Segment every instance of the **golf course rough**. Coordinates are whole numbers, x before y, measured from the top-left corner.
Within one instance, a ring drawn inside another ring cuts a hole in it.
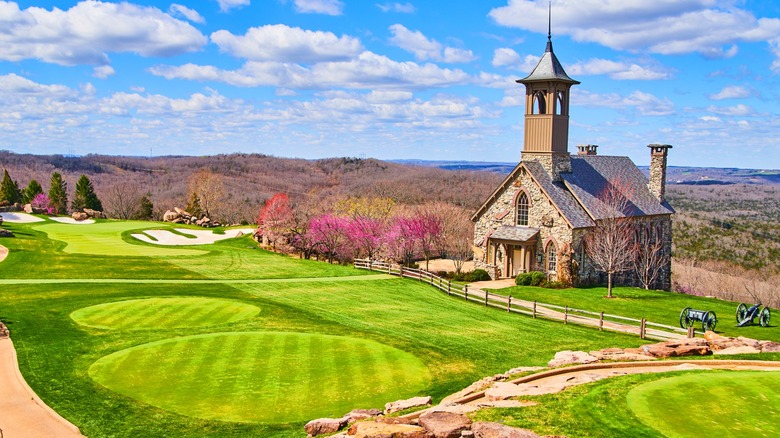
[[[780,372],[754,371],[728,371],[720,373],[694,373],[661,379],[642,384],[631,390],[626,396],[629,407],[642,422],[668,437],[771,437],[780,436]]]
[[[120,330],[127,329],[159,329],[214,326],[231,323],[257,316],[262,311],[259,307],[233,300],[196,297],[162,297],[127,300],[100,304],[79,309],[71,313],[71,318],[81,325],[96,328]]]
[[[387,401],[416,395],[429,385],[431,378],[427,367],[414,355],[374,341],[343,336],[280,332],[236,332],[199,335],[168,339],[140,345],[112,353],[97,360],[89,369],[89,375],[100,384],[113,391],[160,408],[187,416],[211,420],[262,423],[283,423],[307,421],[314,418],[340,416],[353,409],[382,406]]]

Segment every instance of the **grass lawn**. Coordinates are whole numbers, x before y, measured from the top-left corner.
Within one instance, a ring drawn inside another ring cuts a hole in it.
[[[423,283],[325,263],[293,258],[260,250],[248,236],[196,247],[201,255],[144,256],[167,248],[126,242],[130,231],[164,227],[161,223],[105,222],[77,227],[64,225],[51,235],[51,224],[10,224],[17,237],[1,241],[11,250],[0,271],[0,317],[10,328],[24,377],[45,402],[91,437],[114,436],[190,437],[221,436],[303,437],[306,420],[325,415],[341,415],[354,408],[382,407],[385,402],[417,395],[431,395],[437,399],[456,391],[482,377],[525,365],[544,365],[558,351],[637,346],[643,342],[636,337],[515,315],[450,297]],[[111,256],[65,251],[73,243],[88,248],[84,234],[93,228],[106,239],[102,249],[129,246],[142,252]],[[637,295],[621,314],[634,315],[637,306],[646,306],[661,314],[665,296],[651,292],[644,301]],[[584,403],[578,411],[585,416],[594,414]],[[651,430],[635,419],[632,428]],[[582,296],[599,293],[595,290],[584,290]],[[674,310],[680,303],[671,300],[668,304]]]
[[[627,395],[628,406],[641,421],[667,436],[699,437],[703,435],[723,437],[743,437],[748,436],[763,437],[780,436],[780,372],[739,371],[741,372],[688,374],[647,382],[631,390]],[[687,411],[692,415],[678,415]]]
[[[626,287],[614,287],[613,292],[614,298],[610,299],[606,298],[606,287],[558,289],[550,289],[526,286],[515,286],[497,291],[498,293],[523,299],[596,312],[604,311],[605,313],[638,319],[645,318],[649,321],[679,327],[679,315],[683,308],[690,307],[694,309],[714,311],[718,318],[717,333],[727,336],[742,336],[756,339],[780,341],[780,330],[775,322],[769,327],[760,327],[756,321],[755,325],[737,328],[735,315],[737,304],[721,300],[657,291],[647,291],[643,289]],[[695,323],[698,332],[701,333],[701,323]]]

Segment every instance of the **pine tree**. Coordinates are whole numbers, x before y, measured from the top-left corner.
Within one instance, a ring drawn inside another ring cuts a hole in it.
[[[7,170],[4,169],[4,173],[3,178],[1,183],[0,181],[0,201],[6,201],[10,204],[21,202],[21,194],[17,183],[12,180]]]
[[[50,184],[49,197],[56,214],[67,214],[67,184],[64,182],[60,173],[54,172],[52,175]]]
[[[139,200],[139,204],[135,219],[144,220],[151,220],[153,216],[153,204],[150,199],[151,193],[148,193]]]
[[[81,211],[85,208],[100,211],[102,211],[102,204],[95,193],[93,185],[86,175],[81,175],[77,182],[73,200],[71,206],[72,210],[77,211]]]
[[[26,204],[31,203],[34,198],[39,194],[43,194],[43,188],[37,180],[33,179],[29,183],[27,187],[22,194],[22,203]]]

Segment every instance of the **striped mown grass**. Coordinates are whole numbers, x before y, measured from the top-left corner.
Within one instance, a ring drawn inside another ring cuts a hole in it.
[[[151,405],[187,416],[211,420],[265,423],[288,423],[328,416],[339,416],[357,407],[376,406],[422,389],[430,383],[430,375],[424,364],[414,355],[374,341],[349,337],[301,333],[235,332],[199,335],[162,340],[125,349],[100,358],[89,368],[89,375],[100,384],[114,391]]]
[[[120,301],[101,304],[79,309],[71,313],[71,318],[83,326],[108,329],[160,329],[214,326],[234,322],[253,317],[260,313],[260,307],[231,300],[199,297],[161,297]]]
[[[761,437],[780,436],[780,372],[734,371],[735,372],[687,374],[656,380],[637,386],[627,394],[627,404],[639,419],[665,436],[688,437],[714,436],[721,437]]]

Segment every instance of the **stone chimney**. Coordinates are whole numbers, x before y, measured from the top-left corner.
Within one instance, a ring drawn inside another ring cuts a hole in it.
[[[578,151],[578,155],[597,155],[597,150],[598,146],[596,145],[577,145]]]
[[[664,202],[666,181],[667,159],[668,150],[672,148],[672,145],[652,144],[647,146],[651,149],[650,175],[648,187],[650,191],[660,202]]]

